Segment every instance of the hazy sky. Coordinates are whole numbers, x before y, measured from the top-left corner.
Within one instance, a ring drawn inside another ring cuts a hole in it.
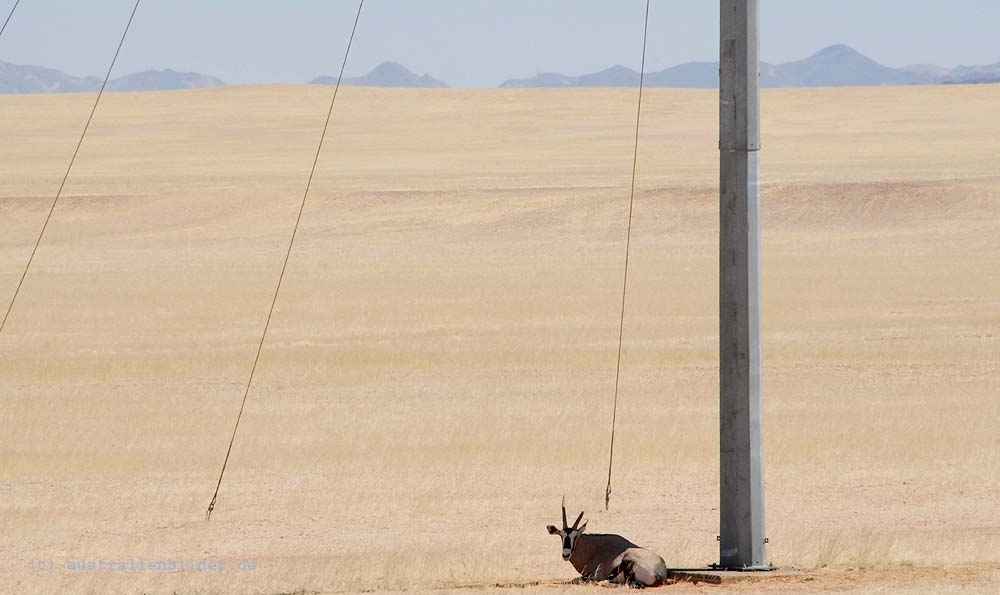
[[[493,86],[508,78],[531,76],[545,70],[577,75],[617,64],[639,67],[644,0],[367,0],[347,73],[360,75],[385,60],[395,60],[420,73],[428,72],[454,86]],[[337,71],[357,4],[352,0],[144,0],[116,69],[118,75],[151,68],[171,68],[215,75],[230,83],[265,82],[300,82]],[[762,0],[762,58],[773,63],[798,59],[832,43],[846,43],[890,67],[925,62],[947,66],[1000,62],[1000,0]],[[0,44],[0,61],[53,67],[75,75],[104,73],[134,0],[23,0]],[[652,0],[648,69],[658,70],[684,61],[717,59],[718,0]],[[14,0],[0,0],[1,17],[5,17]]]

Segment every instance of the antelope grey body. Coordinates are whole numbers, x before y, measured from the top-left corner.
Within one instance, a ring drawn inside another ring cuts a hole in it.
[[[578,527],[583,515],[582,511],[572,526],[568,525],[564,502],[562,509],[563,529],[559,530],[553,524],[547,527],[550,534],[559,535],[562,540],[562,555],[564,560],[569,561],[580,574],[583,579],[589,581],[608,581],[638,587],[650,587],[662,585],[667,577],[667,569],[664,560],[652,551],[640,547],[619,535],[605,534],[585,534],[586,522]]]

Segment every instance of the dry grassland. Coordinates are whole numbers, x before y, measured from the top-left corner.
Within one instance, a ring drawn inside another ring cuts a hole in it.
[[[347,88],[341,96],[215,515],[204,520],[308,172],[330,88],[273,86],[106,96],[0,343],[0,593],[260,593],[384,591],[482,593],[506,585],[518,593],[583,593],[543,526],[558,519],[560,497],[587,511],[592,531],[622,533],[682,567],[717,559],[717,107],[712,91],[651,90],[641,141],[613,509],[601,511],[609,431],[635,94],[626,90],[514,91],[399,91]],[[1000,86],[767,91],[764,96],[763,289],[769,553],[775,563],[809,570],[800,577],[723,588],[738,593],[997,593],[1000,581]],[[93,99],[89,95],[0,96],[0,301],[6,306]],[[97,572],[69,570],[72,563],[131,560],[227,561],[225,572]],[[674,585],[668,593],[723,592],[716,587]]]

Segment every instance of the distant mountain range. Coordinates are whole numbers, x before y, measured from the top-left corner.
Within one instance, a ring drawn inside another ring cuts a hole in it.
[[[91,92],[99,90],[102,81],[95,77],[75,77],[53,69],[34,66],[20,66],[0,61],[0,93],[40,93]],[[128,75],[108,81],[107,91],[137,91],[170,90],[214,87],[223,86],[224,82],[216,78],[196,73],[182,73],[169,70],[152,70]]]
[[[803,60],[779,64],[761,63],[761,84],[765,87],[807,87],[995,83],[1000,82],[1000,62],[984,66],[962,66],[952,69],[931,65],[916,65],[900,68],[891,68],[874,61],[846,45],[835,45],[824,49]],[[0,93],[90,92],[99,89],[101,81],[94,77],[76,77],[51,69],[34,66],[20,66],[0,61]],[[509,80],[500,85],[504,88],[605,87],[636,87],[639,83],[640,73],[623,66],[615,66],[599,72],[577,76],[554,73],[543,73],[530,78]],[[151,91],[217,87],[225,85],[223,81],[203,74],[176,72],[168,69],[147,71],[109,80],[108,91]],[[646,84],[652,87],[717,88],[719,62],[691,62],[646,74]],[[446,83],[428,74],[419,75],[394,62],[385,62],[363,76],[343,79],[343,85],[408,88],[448,88]],[[336,84],[336,77],[319,76],[311,84]]]
[[[184,73],[168,70],[152,70],[131,74],[109,81],[108,89],[114,91],[178,90],[185,89],[208,88],[226,86],[223,81],[214,77],[197,73]]]
[[[968,84],[991,83],[1000,82],[1000,61],[994,64],[983,66],[961,66],[950,71],[947,75],[943,77],[942,82],[946,84]]]
[[[949,69],[932,65],[918,65],[901,68],[883,66],[846,45],[835,45],[824,49],[803,60],[781,64],[761,63],[761,86],[768,87],[871,86],[958,83],[979,83],[1000,82],[1000,62],[986,66],[965,66]],[[634,87],[639,85],[640,73],[622,66],[615,66],[599,72],[574,77],[556,73],[543,73],[530,78],[508,80],[500,85],[504,88],[581,87]],[[718,86],[718,62],[691,62],[646,74],[645,83],[652,87],[713,88]]]
[[[351,78],[344,78],[341,84],[352,86],[389,87],[402,88],[448,88],[447,84],[427,74],[417,75],[403,66],[395,62],[385,62],[364,76]],[[337,77],[329,76],[321,76],[309,82],[312,84],[333,85],[337,84]]]

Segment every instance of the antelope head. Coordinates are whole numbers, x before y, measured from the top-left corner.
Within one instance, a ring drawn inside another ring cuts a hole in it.
[[[565,497],[563,497],[562,508],[562,530],[553,525],[548,525],[547,528],[549,534],[561,536],[562,542],[562,559],[569,561],[576,547],[579,536],[585,531],[587,523],[585,521],[582,526],[578,526],[583,517],[584,513],[582,510],[572,526],[568,526],[565,504]]]

